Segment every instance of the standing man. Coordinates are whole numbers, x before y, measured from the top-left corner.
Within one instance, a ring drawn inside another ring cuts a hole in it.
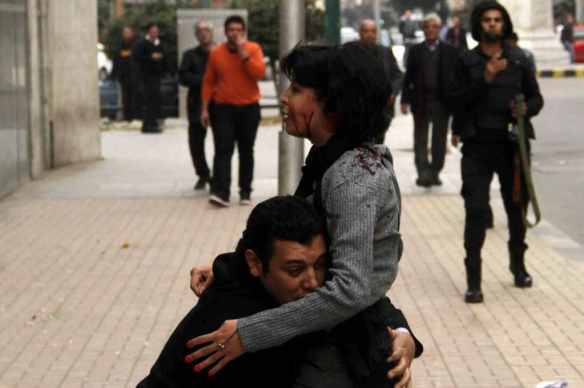
[[[143,120],[142,133],[160,133],[161,129],[157,121],[161,118],[161,106],[162,102],[161,89],[161,79],[166,69],[166,63],[163,49],[159,37],[159,28],[154,22],[147,25],[147,34],[145,38],[137,44],[135,51],[135,58],[138,64],[141,78],[141,95],[143,111]]]
[[[446,89],[451,77],[452,69],[458,53],[454,47],[438,39],[441,23],[440,17],[436,14],[429,14],[424,19],[423,26],[425,41],[412,47],[408,59],[401,101],[401,110],[403,114],[408,114],[408,107],[412,111],[414,123],[414,141],[415,163],[418,172],[417,185],[425,187],[442,184],[439,174],[444,165],[449,114],[445,98]],[[430,122],[432,126],[432,162],[428,158],[428,140]]]
[[[574,18],[572,14],[565,14],[565,22],[562,29],[560,38],[561,42],[565,49],[569,53],[570,57],[570,63],[574,63],[573,40],[574,40],[573,36]]]
[[[215,150],[210,202],[219,207],[227,207],[230,203],[231,169],[231,160],[235,145],[237,142],[239,158],[239,171],[240,205],[249,205],[251,196],[254,164],[254,144],[261,116],[259,104],[260,96],[258,81],[264,77],[265,67],[263,53],[259,44],[246,40],[246,25],[244,19],[236,14],[226,19],[224,26],[227,42],[219,45],[211,51],[203,82],[201,120],[202,124],[206,126],[211,123],[214,138]],[[209,104],[212,99],[214,104],[210,111]]]
[[[122,30],[122,37],[120,46],[114,57],[113,66],[111,77],[119,82],[121,88],[123,112],[123,119],[129,122],[138,117],[136,110],[136,77],[135,70],[133,65],[132,50],[135,43],[135,34],[133,29],[128,26],[124,26]]]
[[[468,50],[467,39],[467,33],[466,29],[462,28],[460,19],[457,15],[452,18],[452,25],[448,30],[446,34],[446,42],[450,44],[458,50],[459,52]]]
[[[188,88],[187,106],[189,126],[188,138],[191,157],[198,179],[193,190],[203,190],[210,181],[210,172],[205,155],[205,141],[207,129],[202,124],[200,119],[201,115],[201,90],[205,71],[210,51],[214,45],[213,38],[213,31],[212,26],[207,22],[201,21],[195,24],[195,35],[199,45],[196,47],[184,52],[179,70],[179,80],[180,84]]]
[[[525,267],[524,256],[527,246],[525,242],[526,227],[523,216],[528,204],[523,173],[519,170],[517,137],[509,130],[515,125],[518,114],[526,115],[526,137],[534,139],[534,131],[529,119],[537,114],[543,106],[543,100],[535,77],[523,52],[505,43],[513,32],[513,26],[507,10],[496,1],[489,0],[478,4],[474,9],[471,16],[472,36],[479,44],[476,48],[461,55],[456,65],[453,87],[449,92],[452,105],[456,107],[453,129],[452,143],[456,147],[461,139],[463,143],[461,167],[463,184],[462,189],[466,213],[464,236],[466,255],[465,262],[468,289],[465,294],[465,303],[479,303],[483,301],[481,286],[481,251],[485,238],[490,184],[494,173],[498,175],[508,221],[510,266],[516,287],[532,287],[532,279]],[[525,103],[518,105],[513,100],[520,94],[524,95]]]
[[[398,65],[395,57],[391,48],[378,44],[378,30],[375,21],[371,19],[364,19],[360,24],[359,32],[360,40],[362,43],[377,45],[380,51],[385,71],[390,84],[387,86],[391,88],[391,95],[388,100],[386,113],[388,122],[387,127],[389,128],[395,113],[394,103],[402,88],[403,78],[403,74]],[[383,144],[385,139],[386,130],[377,140],[377,144]]]

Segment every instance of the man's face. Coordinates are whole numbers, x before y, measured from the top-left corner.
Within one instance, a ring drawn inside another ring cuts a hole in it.
[[[460,19],[457,17],[453,17],[452,22],[452,27],[456,29],[459,28],[461,23],[460,24]]]
[[[377,29],[376,25],[372,22],[364,22],[361,26],[359,31],[360,39],[361,41],[366,43],[375,44],[377,41]]]
[[[436,41],[438,38],[440,29],[440,25],[437,21],[433,20],[429,20],[425,22],[424,21],[423,29],[426,40],[432,42]]]
[[[203,25],[205,26],[198,26],[195,32],[195,35],[199,43],[199,44],[204,46],[209,45],[212,41],[213,33],[209,26]]]
[[[489,42],[496,42],[502,39],[503,33],[504,22],[502,13],[498,10],[488,10],[482,14],[481,21],[482,37]]]
[[[148,33],[149,37],[153,40],[157,39],[159,36],[159,30],[158,26],[151,26],[148,31]]]
[[[246,251],[246,257],[252,275],[259,278],[263,286],[276,301],[282,304],[300,299],[324,283],[327,264],[327,258],[326,245],[323,236],[319,234],[310,242],[306,245],[291,241],[279,240],[274,240],[273,254],[269,264],[269,268],[265,271],[257,256],[250,260],[250,255],[256,256],[251,250]]]
[[[239,39],[245,36],[245,30],[242,24],[235,22],[233,22],[228,24],[225,30],[225,32],[227,40],[230,45],[236,45]]]
[[[132,40],[134,37],[134,33],[132,29],[128,27],[124,27],[122,31],[122,39],[127,42]]]

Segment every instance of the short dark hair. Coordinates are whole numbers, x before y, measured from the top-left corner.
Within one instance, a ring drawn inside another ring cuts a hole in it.
[[[227,30],[228,26],[233,23],[241,24],[243,28],[244,32],[246,29],[246,25],[245,21],[243,17],[239,15],[232,15],[228,17],[227,17],[224,23],[224,29]]]
[[[297,242],[304,245],[308,244],[318,235],[324,232],[324,226],[314,207],[304,199],[292,196],[276,196],[260,203],[253,209],[247,221],[246,228],[238,245],[237,250],[240,254],[249,249],[255,252],[262,264],[265,274],[269,269],[269,264],[273,254],[275,240],[283,240]]]
[[[509,37],[510,40],[517,42],[519,41],[519,37],[517,33],[515,32],[513,32]]]
[[[471,35],[475,41],[480,42],[482,34],[482,29],[481,20],[484,13],[490,10],[497,10],[501,13],[503,20],[503,33],[502,40],[508,39],[514,30],[511,18],[505,7],[495,0],[484,0],[476,5],[472,11],[471,16]]]
[[[158,24],[154,22],[151,22],[146,25],[146,31],[148,31],[153,27],[155,26],[158,27]]]
[[[351,145],[355,146],[374,139],[387,128],[389,121],[385,111],[391,90],[390,84],[386,74],[382,58],[383,53],[377,45],[356,41],[337,46],[313,45],[308,44],[296,46],[281,62],[281,69],[287,77],[303,86],[313,88],[319,98],[323,99],[325,113],[338,113],[340,117],[340,126],[337,130],[337,134],[349,138]]]

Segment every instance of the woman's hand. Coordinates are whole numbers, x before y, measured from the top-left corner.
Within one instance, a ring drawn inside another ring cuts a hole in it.
[[[226,320],[219,329],[211,333],[200,336],[190,340],[187,343],[187,348],[191,349],[197,346],[203,346],[185,357],[185,363],[192,363],[196,360],[203,359],[192,368],[197,373],[212,366],[208,373],[209,377],[213,376],[230,362],[246,352],[237,331],[237,320]]]
[[[212,269],[209,265],[209,267],[193,267],[190,273],[191,277],[190,286],[191,289],[199,298],[205,290],[212,284],[214,278]]]
[[[411,364],[415,356],[415,343],[412,336],[409,332],[388,328],[389,334],[392,341],[392,353],[387,362],[395,362],[396,366],[389,371],[387,375],[388,379],[396,379],[395,388],[404,388],[410,385],[412,376],[411,371]]]

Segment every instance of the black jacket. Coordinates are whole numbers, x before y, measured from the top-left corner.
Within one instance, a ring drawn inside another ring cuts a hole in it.
[[[408,56],[401,100],[401,103],[409,104],[413,114],[426,108],[425,107],[426,100],[424,92],[424,83],[423,50],[425,50],[426,42],[422,42],[413,46],[410,50]],[[446,104],[447,109],[446,91],[448,86],[451,82],[452,74],[452,69],[458,56],[458,50],[446,42],[438,42],[439,67],[438,72],[438,96],[440,101]]]
[[[507,122],[512,124],[511,101],[520,93],[524,95],[527,107],[526,130],[529,138],[535,138],[533,127],[529,119],[539,113],[543,106],[543,99],[535,75],[531,69],[528,61],[521,49],[505,45],[502,54],[508,61],[508,65],[506,69],[497,75],[493,82],[487,83],[484,78],[485,67],[488,59],[482,52],[479,46],[462,54],[459,58],[455,66],[453,81],[448,90],[448,99],[451,106],[455,107],[452,129],[454,134],[459,135],[463,140],[473,138],[477,133],[477,126],[484,124],[483,116],[490,111],[500,115],[505,115]]]
[[[183,86],[188,88],[187,104],[189,112],[192,111],[199,110],[201,105],[201,92],[204,75],[209,55],[209,51],[205,50],[200,46],[184,51],[179,69],[179,83]]]
[[[391,48],[379,45],[380,50],[384,68],[389,82],[389,86],[392,96],[397,96],[401,91],[403,83],[403,78],[404,76],[398,65],[395,57]],[[388,106],[388,112],[389,117],[394,117],[394,106]]]
[[[116,52],[113,61],[113,65],[112,69],[111,78],[117,80],[121,82],[131,82],[135,81],[135,64],[133,58],[133,51],[134,41],[130,42],[122,42],[119,48]]]
[[[138,66],[142,79],[146,79],[150,77],[154,77],[161,78],[167,69],[165,55],[161,42],[157,45],[147,39],[143,39],[136,44],[133,51],[134,59]]]
[[[194,308],[190,311],[173,332],[147,377],[138,384],[137,388],[174,388],[195,387],[199,388],[214,387],[290,387],[295,381],[300,363],[310,336],[304,336],[293,340],[284,345],[253,353],[247,353],[230,363],[212,379],[207,378],[205,373],[193,373],[193,365],[185,364],[183,358],[193,351],[186,348],[186,342],[194,337],[211,332],[220,327],[224,320],[235,319],[279,306],[274,299],[267,293],[260,283],[249,275],[244,258],[236,253],[222,254],[215,260],[213,266],[214,282],[203,294]]]
[[[466,36],[467,34],[467,30],[463,28],[460,28],[459,33],[459,40],[457,43],[455,40],[455,32],[453,28],[449,28],[446,35],[446,42],[450,44],[454,47],[459,51],[464,51],[468,50],[467,40]]]

